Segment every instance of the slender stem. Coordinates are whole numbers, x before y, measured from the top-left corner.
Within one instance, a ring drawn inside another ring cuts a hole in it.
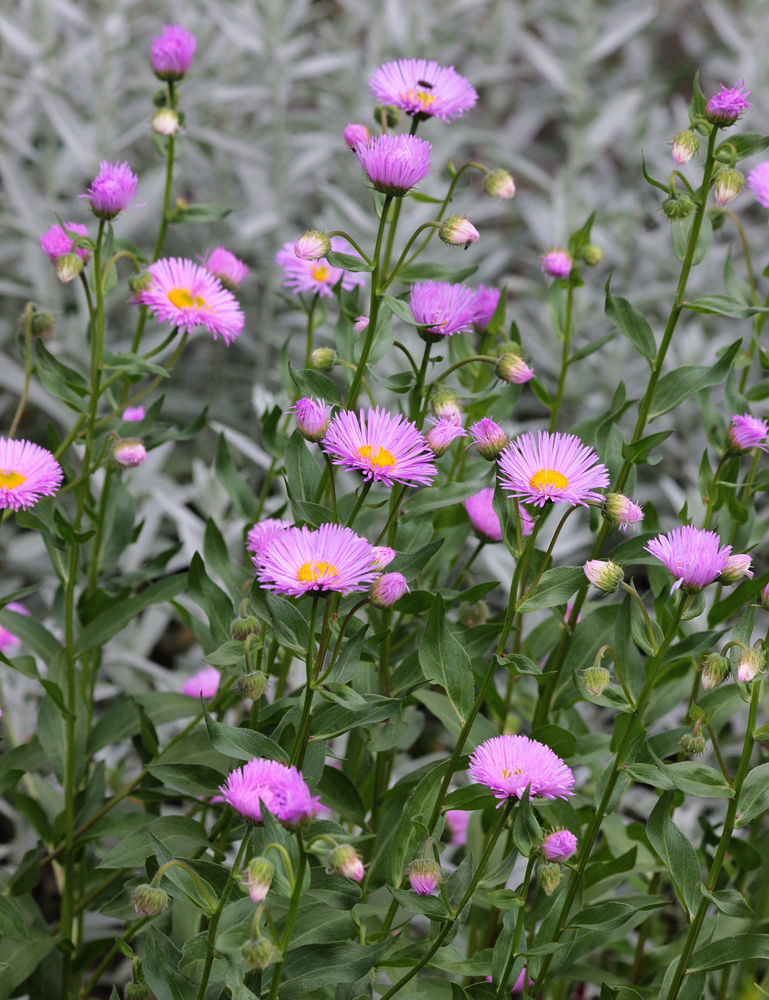
[[[173,859],[161,866],[155,874],[151,883],[153,887],[159,886],[163,875],[170,867],[178,867],[187,872],[194,881],[213,914],[216,908],[216,905],[211,898],[203,882],[200,877],[189,865],[182,861],[177,859]]]
[[[725,210],[725,214],[729,217],[736,227],[739,236],[747,270],[751,292],[751,298],[755,306],[759,302],[750,249],[744,227],[738,215],[730,210]]]
[[[645,623],[647,632],[652,648],[656,653],[657,645],[657,640],[651,620],[645,605],[641,597],[633,586],[621,581],[620,588],[624,590],[632,596],[642,613]]]
[[[522,935],[525,910],[525,906],[528,896],[531,878],[536,860],[536,855],[533,851],[528,860],[521,892],[522,902],[517,917],[512,944],[499,983],[496,998],[500,1000],[505,994],[513,965],[518,954]]]
[[[171,191],[173,180],[173,176],[175,141],[174,135],[170,135],[167,142],[165,186],[161,219],[153,254],[152,260],[157,261],[161,255],[166,235],[170,212]]]
[[[246,832],[243,838],[221,897],[212,917],[209,926],[206,944],[206,957],[201,981],[197,995],[197,1000],[204,1000],[215,955],[215,944],[217,931],[221,916],[236,878],[246,847],[250,840],[250,828],[247,827]]]
[[[569,366],[569,354],[572,329],[574,288],[573,283],[569,279],[566,297],[566,309],[563,333],[562,360],[555,398],[551,410],[549,428],[550,433],[555,430],[563,400],[566,378]]]
[[[397,523],[397,515],[404,495],[409,486],[405,483],[394,498],[388,518],[388,519],[376,540],[375,545],[379,545],[389,529],[391,525]]]
[[[562,517],[553,534],[539,569],[532,583],[519,602],[519,605],[527,596],[531,594],[539,582],[546,568],[551,556],[556,542],[565,523],[568,518],[577,508],[575,507],[569,507]],[[521,584],[525,586],[525,577],[522,577]]]
[[[277,1000],[279,987],[282,976],[286,955],[297,916],[303,885],[306,862],[306,855],[302,839],[301,831],[297,829],[296,834],[299,856],[299,860],[294,888],[291,896],[286,924],[281,944],[283,953],[280,961],[275,964],[270,989],[269,1000]]]
[[[634,956],[632,975],[631,983],[634,985],[639,982],[641,973],[641,968],[643,961],[645,944],[650,932],[652,917],[647,917],[644,921],[640,928]],[[649,882],[648,893],[651,896],[656,894],[661,880],[661,872],[655,872]]]
[[[301,769],[306,749],[309,733],[311,712],[314,690],[313,669],[314,638],[319,597],[318,592],[313,592],[309,631],[308,644],[306,658],[306,683],[301,720],[294,749],[290,763]]]
[[[176,336],[178,331],[178,327],[174,326],[169,334],[162,342],[159,346],[142,355],[145,360],[148,360],[162,352],[173,340]]]
[[[498,358],[488,355],[475,355],[457,361],[435,378],[434,384],[442,382],[447,376],[463,366],[472,363],[481,362],[496,365]]]
[[[420,366],[412,393],[410,415],[410,420],[416,421],[419,427],[418,419],[421,411],[422,401],[422,393],[425,381],[431,348],[430,340],[426,340],[424,347],[423,354]]]
[[[483,548],[486,543],[485,539],[481,538],[478,542],[467,560],[461,568],[456,574],[452,583],[450,589],[456,589],[460,583],[463,577],[468,571]]]
[[[420,233],[428,229],[433,229],[440,228],[440,224],[432,221],[421,224],[414,232],[409,239],[403,251],[391,272],[381,286],[381,291],[384,292],[394,280],[403,264],[408,252]],[[386,266],[382,271],[386,274]]]
[[[733,783],[722,756],[715,732],[710,721],[706,719],[705,724],[708,731],[716,758],[723,775],[728,784],[733,787]]]
[[[323,455],[328,474],[328,479],[330,490],[331,510],[334,521],[338,522],[337,504],[335,484],[334,466],[327,452],[323,451]]]
[[[350,621],[355,613],[362,607],[368,603],[368,597],[365,597],[357,602],[345,617],[341,625],[332,653],[328,667],[318,680],[318,684],[323,683],[330,674],[335,664],[341,648],[341,644]]]
[[[334,230],[327,233],[326,235],[330,238],[337,236],[341,237],[347,241],[364,260],[368,264],[372,264],[371,260],[356,241],[345,231],[339,230]]]
[[[352,527],[355,520],[373,484],[373,480],[365,480],[359,489],[354,506],[347,523],[347,527]]]
[[[409,350],[399,341],[395,341],[393,346],[400,350],[406,357],[415,375],[418,375],[418,368],[414,359]]]
[[[8,432],[8,438],[12,440],[17,430],[27,403],[32,369],[32,312],[35,304],[29,301],[24,310],[25,368],[23,386],[17,407]]]
[[[306,346],[304,362],[304,366],[306,369],[310,367],[313,348],[314,318],[314,314],[319,297],[318,293],[315,293],[307,310],[306,337]],[[297,393],[301,393],[297,387]]]
[[[718,488],[720,484],[720,475],[727,460],[733,456],[727,450],[720,458],[715,472],[712,486],[708,499],[703,526],[704,529],[709,528],[715,509],[715,503],[717,499]]]

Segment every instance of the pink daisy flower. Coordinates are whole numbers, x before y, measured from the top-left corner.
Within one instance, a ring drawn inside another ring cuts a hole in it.
[[[334,463],[347,469],[360,472],[364,477],[389,487],[397,482],[408,486],[430,485],[438,472],[432,461],[434,457],[425,437],[412,422],[401,415],[393,415],[378,406],[365,412],[361,409],[358,414],[351,410],[344,410],[338,413],[331,422],[322,445],[323,450],[332,456]]]
[[[288,766],[280,762],[263,758],[257,758],[249,761],[243,766],[232,771],[219,789],[225,801],[244,818],[253,822],[262,822],[261,806],[265,807],[282,822],[294,826],[312,817],[319,803],[318,797],[312,797],[301,773],[293,766]]]
[[[574,834],[567,830],[556,830],[547,835],[542,842],[541,849],[544,856],[548,861],[562,863],[566,861],[576,853],[577,847],[577,839]]]
[[[523,502],[541,506],[548,502],[585,505],[589,502],[601,503],[604,497],[595,490],[609,485],[609,473],[594,451],[582,443],[578,437],[559,433],[539,432],[536,438],[532,433],[523,434],[510,443],[499,456],[500,481],[503,487]]]
[[[88,259],[89,251],[84,248],[74,248],[72,239],[68,232],[73,232],[84,237],[88,237],[86,226],[73,222],[66,222],[62,225],[54,224],[41,235],[40,240],[41,247],[54,265],[60,256],[75,252],[85,263]]]
[[[310,591],[323,593],[338,592],[344,594],[366,590],[378,574],[372,560],[372,548],[368,541],[345,526],[327,523],[314,530],[304,527],[289,527],[275,534],[253,558],[257,577],[263,588],[298,598]]]
[[[92,210],[97,217],[107,220],[113,219],[128,206],[135,197],[139,179],[126,162],[115,162],[101,161],[99,172],[86,193],[79,197],[88,197]]]
[[[474,320],[476,328],[482,331],[487,329],[498,304],[501,293],[499,289],[488,287],[483,285],[479,285],[474,294],[475,318]]]
[[[152,279],[151,285],[137,296],[136,302],[146,305],[160,323],[169,323],[181,330],[204,326],[216,340],[219,334],[228,345],[240,336],[244,326],[245,318],[236,298],[205,268],[188,259],[176,258],[163,258],[149,265],[148,271]]]
[[[225,288],[233,291],[239,286],[249,273],[247,265],[232,253],[224,248],[218,247],[207,252],[202,261],[203,266],[220,281]]]
[[[465,846],[467,838],[467,832],[470,820],[470,813],[465,810],[447,810],[445,816],[446,824],[446,828],[450,836],[450,843],[455,846]]]
[[[730,425],[726,436],[728,445],[731,450],[737,452],[745,452],[757,447],[765,451],[767,450],[766,438],[769,434],[769,425],[766,420],[753,417],[747,413],[742,415],[732,415]]]
[[[258,555],[270,540],[285,529],[293,526],[293,523],[289,520],[270,518],[256,523],[249,531],[247,535],[247,550]]]
[[[0,652],[7,655],[11,649],[20,644],[21,640],[7,629],[0,624]],[[24,606],[17,602],[10,602],[1,610],[8,610],[22,615],[29,616],[29,612]]]
[[[63,475],[61,467],[49,451],[29,441],[0,438],[0,508],[24,509],[37,503],[42,497],[54,495],[61,486]]]
[[[500,801],[515,796],[520,798],[528,786],[531,797],[566,798],[573,794],[575,779],[571,770],[548,746],[523,735],[502,735],[482,742],[470,756],[468,773],[477,782],[491,789]]]
[[[438,337],[470,332],[477,314],[476,303],[476,293],[465,286],[446,282],[429,281],[411,285],[410,308],[417,323],[425,328],[425,332]]]
[[[217,694],[221,679],[221,674],[215,667],[210,666],[200,670],[185,681],[182,687],[182,693],[190,697],[211,699]]]
[[[747,184],[752,190],[758,202],[764,207],[769,208],[769,160],[756,165],[747,175]]]
[[[706,114],[710,122],[721,127],[728,127],[739,119],[743,112],[752,107],[752,103],[746,99],[752,92],[745,89],[744,81],[740,84],[736,82],[731,89],[722,84],[719,92],[708,99],[706,106]]]
[[[368,144],[358,146],[355,151],[364,170],[375,190],[390,196],[401,197],[426,177],[429,172],[431,163],[430,154],[433,146],[427,141],[412,135],[393,135],[388,133],[372,138]]]
[[[310,293],[325,297],[331,297],[335,286],[341,279],[343,290],[349,291],[365,282],[365,272],[348,272],[330,265],[325,258],[313,261],[306,261],[297,257],[294,250],[294,242],[286,242],[276,254],[275,261],[284,268],[284,285],[295,294]],[[334,251],[348,253],[352,252],[345,240],[339,237],[331,237],[331,246]]]
[[[461,116],[476,104],[479,96],[469,82],[451,67],[444,67],[431,60],[419,59],[401,59],[381,65],[370,79],[370,89],[380,104],[397,106],[415,118],[437,117],[445,121]]]
[[[722,546],[720,537],[714,532],[688,525],[674,529],[666,535],[660,535],[643,548],[661,561],[676,579],[670,594],[682,587],[685,593],[696,593],[715,580],[726,568],[731,551],[731,545]]]
[[[155,36],[152,41],[150,61],[154,74],[163,81],[177,81],[183,78],[190,67],[196,50],[196,37],[180,25],[164,25],[160,36]]]
[[[496,542],[504,540],[498,516],[494,510],[492,505],[494,493],[494,487],[487,487],[467,499],[463,503],[477,536],[485,541]],[[533,529],[534,524],[533,520],[523,506],[519,504],[519,509],[522,522],[522,532],[524,536],[530,535]]]

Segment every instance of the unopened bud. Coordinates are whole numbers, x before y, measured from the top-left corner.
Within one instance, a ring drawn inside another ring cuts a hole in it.
[[[608,669],[599,665],[594,665],[584,670],[582,677],[585,688],[591,696],[598,697],[605,691],[610,682],[610,673]]]
[[[256,903],[262,902],[266,897],[272,884],[275,873],[274,865],[265,857],[259,856],[252,859],[246,869],[243,882],[249,893],[251,900]]]
[[[330,415],[332,407],[323,400],[310,397],[302,397],[295,403],[294,408],[297,430],[306,440],[317,443],[324,439],[330,422]]]
[[[326,373],[331,372],[336,363],[337,357],[337,353],[333,348],[327,347],[318,347],[311,352],[311,367],[319,371]]]
[[[547,896],[552,896],[560,884],[562,877],[562,868],[560,864],[556,863],[548,863],[546,864],[540,864],[537,871],[538,881],[539,885]]]
[[[556,248],[542,255],[541,260],[541,268],[544,274],[557,279],[564,279],[568,278],[573,267],[573,259],[570,253],[564,249]]]
[[[330,239],[326,233],[318,230],[307,230],[304,235],[297,239],[294,244],[294,251],[296,256],[301,259],[307,261],[317,260],[326,256],[331,250],[331,243]]]
[[[117,441],[113,447],[113,456],[116,463],[122,467],[131,468],[141,465],[147,459],[147,451],[141,439],[135,438],[128,438]]]
[[[502,427],[490,418],[484,418],[469,427],[469,432],[473,437],[478,453],[488,461],[494,461],[506,446],[508,442],[508,438]]]
[[[676,165],[680,166],[689,162],[694,155],[698,152],[700,145],[700,138],[694,131],[687,129],[676,134],[673,140],[672,149],[672,156]]]
[[[346,126],[343,133],[346,144],[354,151],[359,145],[367,145],[371,140],[371,132],[366,125],[353,123]]]
[[[471,222],[466,218],[455,214],[444,221],[439,228],[439,237],[444,244],[452,246],[462,246],[466,249],[479,239],[479,232]]]
[[[460,609],[459,616],[459,620],[462,625],[470,628],[485,625],[490,617],[490,610],[488,604],[481,600],[472,605],[464,604]]]
[[[393,105],[376,104],[373,110],[373,118],[376,123],[382,127],[383,123],[386,128],[395,128],[399,123],[402,117],[400,109]]]
[[[745,578],[752,579],[753,577],[751,556],[744,554],[735,554],[728,557],[725,568],[717,578],[719,582],[728,585],[733,585]]]
[[[380,575],[372,584],[369,593],[369,599],[372,605],[382,609],[390,607],[400,599],[409,590],[406,579],[401,573],[392,572]]]
[[[466,431],[459,425],[449,420],[442,419],[435,421],[434,426],[425,434],[428,445],[436,457],[441,457],[447,452],[456,438],[466,436]]]
[[[513,384],[522,384],[528,382],[534,377],[534,373],[533,369],[529,367],[521,357],[512,352],[508,352],[499,357],[495,366],[495,375],[501,380]]]
[[[128,280],[128,286],[132,296],[136,297],[145,291],[149,290],[153,283],[152,275],[149,272],[145,271],[132,275]]]
[[[337,873],[358,882],[362,881],[365,875],[365,871],[361,857],[352,845],[344,844],[337,847],[331,852],[328,858],[328,866]]]
[[[433,413],[436,418],[440,420],[447,420],[460,426],[462,422],[462,411],[458,404],[456,395],[448,390],[443,390],[438,392],[432,397],[431,404]]]
[[[153,917],[163,913],[167,910],[169,903],[169,896],[162,888],[147,884],[143,884],[134,888],[131,892],[131,900],[137,914]]]
[[[567,830],[557,830],[546,835],[540,846],[543,856],[550,862],[564,863],[576,853],[578,841],[575,835]]]
[[[32,336],[38,336],[47,339],[53,331],[55,323],[54,317],[52,313],[41,310],[32,310],[30,317],[30,329]]]
[[[501,200],[509,200],[515,195],[516,189],[513,177],[509,172],[501,168],[489,172],[484,176],[483,183],[484,189],[489,196],[495,197]]]
[[[258,618],[252,615],[247,615],[233,619],[230,628],[231,639],[244,640],[253,635],[259,636],[261,632],[261,624]]]
[[[758,673],[763,673],[765,665],[765,656],[762,650],[754,647],[743,651],[740,656],[737,665],[737,674],[738,678],[741,682],[748,683],[752,681]]]
[[[261,671],[254,671],[239,677],[236,687],[237,691],[240,696],[254,701],[258,701],[264,693],[268,685],[269,679],[268,675]]]
[[[701,680],[703,688],[708,691],[716,688],[722,684],[727,678],[731,671],[731,666],[729,660],[725,657],[716,653],[710,653],[704,660],[701,673]]]
[[[245,941],[241,948],[241,956],[248,967],[254,969],[265,969],[276,960],[280,953],[272,941],[264,936],[255,939],[251,938]]]
[[[406,873],[413,891],[420,895],[431,895],[435,893],[443,878],[440,867],[434,860],[423,858],[416,859],[408,866]]]
[[[84,261],[76,252],[61,254],[56,260],[55,264],[57,275],[62,283],[68,283],[78,277],[82,271],[84,266]]]
[[[699,733],[686,733],[680,738],[680,743],[683,753],[687,756],[700,756],[705,752],[706,744],[705,738]]]
[[[143,981],[129,981],[124,988],[124,1000],[152,1000],[154,995],[148,985]]]
[[[395,550],[388,546],[374,546],[371,551],[372,553],[372,565],[377,569],[383,569],[393,561],[397,554]]]
[[[604,257],[604,250],[595,244],[588,244],[582,248],[580,255],[581,259],[588,267],[594,267],[601,263]]]
[[[687,218],[691,215],[695,208],[695,203],[688,195],[684,194],[676,197],[671,195],[662,202],[662,210],[666,217],[672,221],[679,221]]]
[[[174,135],[178,132],[180,125],[179,115],[174,109],[166,107],[162,107],[155,112],[152,119],[152,130],[160,135],[166,136],[170,136]]]
[[[760,596],[761,603],[763,607],[767,610],[769,610],[769,583],[762,590]]]
[[[610,560],[588,560],[584,565],[583,569],[589,582],[604,593],[612,593],[616,591],[624,575],[623,568]]]
[[[714,188],[714,194],[716,203],[719,207],[723,207],[730,203],[740,192],[745,184],[745,176],[738,170],[731,168],[720,168],[716,176]]]
[[[625,495],[618,493],[610,493],[605,495],[601,507],[601,511],[604,518],[624,531],[629,524],[634,524],[643,519],[643,511],[641,507],[633,502]]]

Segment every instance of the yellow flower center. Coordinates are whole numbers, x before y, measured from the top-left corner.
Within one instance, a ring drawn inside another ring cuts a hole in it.
[[[206,309],[206,302],[200,295],[193,296],[188,289],[178,288],[174,288],[167,293],[167,297],[172,304],[177,308],[186,308],[195,307],[199,309]]]
[[[522,768],[519,766],[510,770],[506,768],[502,770],[502,775],[504,779],[508,779],[514,776],[519,776],[522,772]]]
[[[312,560],[303,564],[299,569],[297,575],[298,582],[315,582],[338,575],[337,569],[332,563],[323,561]]]
[[[311,274],[316,281],[324,282],[328,280],[329,272],[328,266],[324,265],[313,264],[311,267]]]
[[[364,445],[358,448],[358,453],[361,457],[370,461],[372,467],[385,468],[393,468],[396,464],[396,460],[393,454],[387,449],[380,447],[374,451],[373,445]]]
[[[2,488],[10,490],[22,485],[26,481],[26,477],[15,471],[11,470],[0,470],[0,488]]]
[[[407,92],[403,92],[401,96],[406,101],[420,104],[425,111],[435,102],[436,98],[434,94],[429,93],[425,90],[412,90]]]
[[[530,479],[530,487],[538,492],[543,493],[546,487],[554,487],[558,489],[567,489],[569,481],[566,476],[557,470],[544,468],[537,471]]]

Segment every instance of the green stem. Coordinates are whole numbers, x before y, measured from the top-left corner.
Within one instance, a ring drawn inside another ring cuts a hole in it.
[[[301,719],[296,741],[290,763],[301,770],[309,735],[312,703],[314,694],[313,665],[314,638],[319,597],[318,592],[313,592],[306,659],[306,682]]]
[[[397,495],[394,497],[388,519],[376,540],[375,545],[379,545],[387,533],[391,525],[397,522],[397,515],[404,495],[408,487],[407,483],[401,486]]]
[[[152,258],[153,262],[158,260],[161,255],[166,235],[170,212],[171,191],[173,178],[175,139],[174,135],[169,135],[167,145],[165,185],[161,220]]]
[[[236,878],[245,851],[250,838],[250,827],[248,827],[242,840],[223,892],[218,904],[210,921],[206,943],[206,957],[201,981],[197,995],[197,1000],[204,1000],[215,956],[215,947],[216,935],[221,916]]]
[[[551,433],[555,430],[563,400],[566,378],[569,365],[569,354],[572,329],[574,284],[569,280],[566,299],[566,310],[563,334],[563,341],[561,366],[555,399],[552,406],[549,425],[549,429]]]
[[[427,229],[432,229],[441,228],[438,222],[427,222],[422,224],[417,228],[409,239],[403,251],[391,272],[381,286],[381,290],[383,293],[396,277],[403,263],[408,252],[420,233]],[[383,273],[386,273],[386,269],[383,269]]]
[[[334,467],[329,455],[324,450],[323,455],[327,470],[330,490],[331,510],[334,521],[338,522],[337,504],[336,495],[335,482]]]
[[[353,524],[363,504],[373,484],[373,480],[365,480],[359,489],[353,509],[347,522],[347,527],[352,527]]]
[[[417,421],[417,425],[422,426],[418,423],[422,405],[422,393],[425,382],[431,347],[430,341],[426,340],[420,366],[412,394],[410,416],[410,421]]]
[[[473,550],[466,562],[456,574],[452,583],[450,589],[457,589],[463,577],[469,570],[486,543],[485,539],[480,539]]]
[[[145,360],[148,360],[162,352],[173,340],[176,336],[178,331],[178,327],[174,326],[170,333],[162,342],[159,346],[142,355]],[[119,374],[118,377],[122,377]]]
[[[294,888],[291,896],[286,924],[281,945],[283,954],[281,960],[275,965],[272,978],[269,996],[269,1000],[277,1000],[279,987],[282,976],[286,955],[297,916],[303,885],[306,862],[306,855],[302,839],[301,831],[297,829],[296,834],[299,856],[299,860]]]
[[[517,917],[512,944],[500,979],[496,999],[500,1000],[505,994],[513,965],[518,954],[522,935],[526,901],[528,897],[530,882],[537,856],[532,852],[528,861],[521,893],[522,901]]]
[[[319,297],[318,293],[315,293],[307,310],[306,339],[306,346],[304,364],[305,369],[310,368],[313,348],[314,318],[314,313]],[[297,388],[296,393],[300,394],[301,391]]]
[[[498,358],[488,355],[475,355],[463,359],[456,362],[437,376],[434,380],[433,384],[437,384],[443,381],[447,376],[466,364],[480,362],[496,365]]]
[[[155,887],[159,886],[163,875],[170,867],[178,867],[187,872],[194,881],[209,907],[212,914],[215,912],[216,906],[205,887],[204,883],[194,870],[189,865],[182,861],[177,859],[173,859],[160,867],[153,878],[151,885]]]
[[[32,332],[31,325],[34,303],[28,302],[24,310],[25,366],[24,378],[22,390],[18,404],[8,432],[8,438],[12,440],[17,430],[27,402],[31,377],[32,363]]]
[[[552,554],[554,547],[567,518],[578,508],[574,507],[569,507],[562,517],[553,534],[539,569],[532,583],[527,590],[522,596],[519,604],[531,594],[539,582],[546,568]],[[525,586],[525,578],[522,576],[521,584]]]

